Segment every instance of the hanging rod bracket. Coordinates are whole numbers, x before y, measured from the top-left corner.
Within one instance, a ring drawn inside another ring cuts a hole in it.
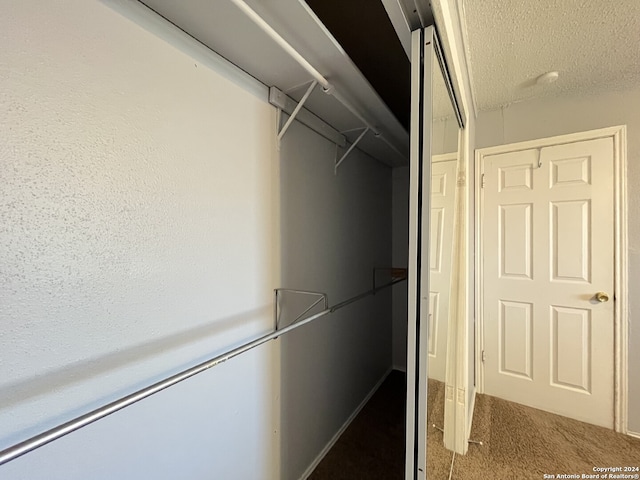
[[[361,134],[357,138],[344,154],[342,156],[339,160],[336,159],[334,170],[334,174],[338,175],[337,174],[338,168],[353,150],[366,134],[370,129],[369,127],[365,127]]]
[[[302,318],[316,306],[323,301],[323,309],[325,310],[329,307],[328,300],[328,296],[326,293],[311,291],[294,289],[278,288],[274,290],[275,297],[274,308],[274,327],[276,331],[280,328],[281,313],[280,304],[279,306],[280,294],[283,292],[302,295],[307,295],[315,297],[319,297],[292,321],[289,325],[293,325]]]
[[[322,88],[323,93],[330,95],[332,95],[334,91],[334,87],[332,84],[328,84],[330,85],[324,86]]]

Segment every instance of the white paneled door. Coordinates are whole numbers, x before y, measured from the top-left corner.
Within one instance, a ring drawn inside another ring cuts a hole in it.
[[[451,284],[452,250],[456,177],[457,165],[457,154],[436,155],[432,156],[431,189],[430,247],[429,321],[428,326],[429,350],[428,377],[445,383],[446,363],[446,352],[449,317],[449,308]]]
[[[597,425],[613,428],[614,414],[614,147],[612,138],[598,139],[486,156],[483,167],[484,175],[482,222],[484,393]]]

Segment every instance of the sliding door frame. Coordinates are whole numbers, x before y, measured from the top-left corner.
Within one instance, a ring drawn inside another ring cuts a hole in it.
[[[425,45],[431,43],[433,36],[433,27],[412,31],[411,69],[412,73],[411,92],[409,219],[408,308],[407,343],[407,387],[405,480],[426,480],[426,416],[428,349],[428,331],[423,312],[428,312],[429,300],[421,298],[421,292],[428,290],[429,254],[428,249],[423,249],[423,235],[428,234],[430,214],[430,181],[430,156],[431,134],[431,57],[427,58]]]
[[[430,270],[429,250],[431,203],[431,159],[433,102],[432,95],[434,68],[441,69],[461,131],[458,152],[466,160],[469,156],[461,150],[468,147],[464,133],[465,115],[457,99],[442,50],[439,44],[435,27],[431,26],[412,32],[411,73],[411,97],[409,219],[408,307],[407,345],[406,449],[405,480],[425,480],[427,451],[428,326]],[[456,444],[456,433],[460,426],[466,426],[466,410],[462,416],[455,408],[445,408],[444,442],[451,448]],[[464,367],[456,361],[447,361],[447,390],[457,390],[460,382],[466,382],[466,375],[460,375],[459,370]],[[460,333],[457,328],[457,322],[450,322],[448,345],[453,353],[447,357],[460,353]],[[462,276],[466,284],[467,273],[466,269]],[[465,446],[467,437],[464,433],[462,442]],[[458,417],[463,417],[464,421],[458,423]],[[453,399],[454,395],[444,395]]]

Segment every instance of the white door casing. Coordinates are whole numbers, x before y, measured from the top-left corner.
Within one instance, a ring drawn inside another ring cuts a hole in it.
[[[428,377],[445,383],[447,338],[450,312],[450,304],[452,257],[456,179],[457,165],[457,153],[437,155],[432,156],[431,193],[430,244],[429,327],[429,356]]]
[[[485,156],[482,221],[483,314],[484,362],[483,376],[485,393],[610,428],[614,425],[614,141],[610,137]],[[593,296],[600,291],[608,293],[610,300],[601,304]]]

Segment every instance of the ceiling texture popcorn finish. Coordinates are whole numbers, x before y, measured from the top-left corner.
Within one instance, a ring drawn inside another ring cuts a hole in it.
[[[516,0],[460,0],[463,4],[468,34],[468,52],[470,59],[475,99],[480,110],[487,110],[533,97],[548,96],[587,95],[606,91],[623,90],[640,84],[640,0],[597,1],[593,0],[548,0],[542,1]],[[559,80],[551,85],[536,85],[536,78],[547,71],[559,71]]]

